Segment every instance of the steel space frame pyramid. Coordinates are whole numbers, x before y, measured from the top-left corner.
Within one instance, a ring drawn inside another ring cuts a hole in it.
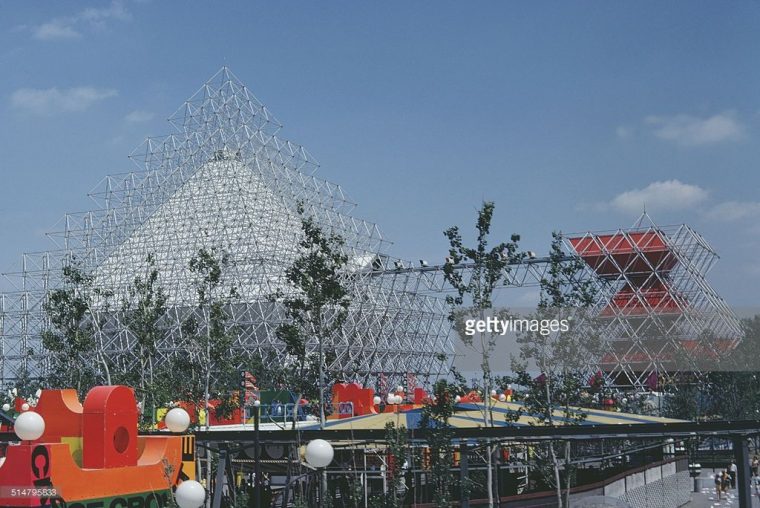
[[[742,338],[741,325],[734,313],[706,281],[706,275],[717,260],[718,255],[701,235],[685,224],[660,227],[645,212],[631,229],[565,235],[564,240],[568,251],[584,260],[590,280],[595,281],[598,296],[592,313],[596,329],[603,340],[604,349],[600,357],[591,359],[588,366],[590,373],[602,372],[611,385],[644,389],[661,389],[665,383],[677,383],[684,380],[683,374],[692,379],[709,369],[717,369]]]
[[[89,212],[66,214],[56,231],[50,234],[57,247],[47,252],[24,255],[20,272],[5,275],[13,289],[0,295],[0,375],[5,383],[23,376],[42,377],[47,369],[55,368],[41,346],[40,334],[51,326],[43,307],[49,291],[62,285],[62,268],[74,258],[94,277],[95,285],[114,292],[113,308],[129,296],[128,287],[135,277],[147,274],[149,254],[155,259],[160,284],[168,295],[168,311],[161,321],[165,333],[159,343],[159,355],[191,354],[178,348],[182,322],[197,305],[188,264],[201,247],[226,252],[231,261],[223,284],[236,288],[240,298],[229,308],[237,337],[232,353],[241,359],[256,355],[273,362],[289,362],[274,329],[285,319],[282,307],[269,298],[276,291],[290,292],[283,273],[300,252],[300,221],[295,209],[300,202],[323,229],[343,236],[349,265],[344,278],[354,298],[345,326],[324,347],[335,354],[334,369],[346,372],[347,376],[374,380],[377,373],[399,380],[412,373],[425,378],[447,371],[453,354],[446,304],[439,296],[419,293],[421,275],[378,270],[389,263],[388,246],[377,226],[351,215],[355,206],[339,186],[313,176],[318,165],[304,148],[277,136],[282,126],[226,67],[221,69],[169,119],[176,132],[162,138],[150,138],[130,156],[141,170],[107,177],[90,193],[97,207]],[[138,364],[134,338],[117,313],[102,309],[107,321],[99,340],[114,363],[126,370]],[[307,350],[315,350],[318,344],[309,342]]]

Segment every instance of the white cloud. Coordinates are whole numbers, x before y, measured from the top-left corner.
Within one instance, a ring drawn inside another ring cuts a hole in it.
[[[616,134],[618,138],[623,139],[628,139],[632,137],[634,133],[634,132],[633,128],[626,126],[621,126],[623,125],[616,127]]]
[[[136,110],[127,114],[124,118],[126,122],[131,123],[140,123],[149,121],[153,119],[155,115],[150,112],[140,110]]]
[[[60,20],[53,20],[35,27],[34,26],[33,33],[34,38],[41,40],[64,39],[69,39],[82,37],[80,33],[74,29],[71,25]]]
[[[113,89],[101,89],[88,86],[63,89],[54,88],[44,89],[23,88],[15,91],[11,96],[11,105],[17,109],[40,115],[45,115],[63,112],[71,112],[82,111],[103,100],[117,95],[117,91]]]
[[[708,211],[707,216],[713,219],[730,222],[751,218],[760,218],[760,202],[751,202],[727,201],[714,206]]]
[[[643,189],[635,189],[624,192],[614,197],[607,205],[616,210],[626,213],[639,213],[645,209],[650,210],[681,210],[691,208],[703,202],[708,197],[708,192],[697,185],[686,184],[674,179],[670,180],[653,182]]]
[[[82,30],[86,28],[102,30],[106,28],[108,20],[119,20],[123,21],[131,19],[131,15],[124,7],[121,1],[115,0],[108,7],[96,8],[88,8],[74,15],[55,18],[36,26],[31,27],[33,38],[41,40],[57,40],[78,38],[82,36]]]
[[[728,141],[740,140],[744,134],[744,128],[732,112],[728,111],[707,118],[703,118],[682,114],[671,116],[650,116],[645,119],[645,123],[651,126],[656,137],[684,146],[695,146]]]

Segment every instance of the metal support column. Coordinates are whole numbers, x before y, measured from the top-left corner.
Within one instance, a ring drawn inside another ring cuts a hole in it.
[[[225,479],[225,475],[228,459],[228,452],[226,443],[220,443],[219,448],[219,459],[217,465],[216,479],[215,481],[212,508],[221,508],[222,494]]]
[[[735,436],[733,439],[733,447],[735,464],[737,465],[737,488],[740,508],[751,508],[752,504],[750,477],[750,471],[749,452],[747,438],[743,436]]]
[[[255,502],[254,506],[257,508],[261,508],[261,491],[262,487],[260,457],[261,459],[260,448],[260,406],[255,406],[253,410],[255,434],[255,465],[254,472],[255,478],[254,482]]]

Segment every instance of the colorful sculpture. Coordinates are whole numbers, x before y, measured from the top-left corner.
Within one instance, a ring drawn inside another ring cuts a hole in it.
[[[168,505],[172,495],[172,489],[185,480],[194,479],[195,471],[193,436],[137,436],[137,406],[133,391],[126,386],[102,386],[91,389],[82,405],[79,401],[75,390],[47,390],[42,392],[37,406],[30,410],[39,414],[44,421],[44,430],[38,439],[8,445],[5,460],[0,467],[0,506],[66,506],[70,508],[83,508],[93,506],[108,508],[133,507],[159,507]]]

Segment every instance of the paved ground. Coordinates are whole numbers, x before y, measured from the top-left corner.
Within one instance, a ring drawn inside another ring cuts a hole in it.
[[[738,507],[738,493],[736,489],[730,489],[722,495],[722,499],[719,501],[714,487],[713,472],[709,470],[703,471],[702,478],[702,488],[700,493],[692,493],[692,501],[683,506],[687,508],[707,508],[730,507]],[[757,495],[753,493],[753,499],[752,506],[760,508],[760,500]]]

